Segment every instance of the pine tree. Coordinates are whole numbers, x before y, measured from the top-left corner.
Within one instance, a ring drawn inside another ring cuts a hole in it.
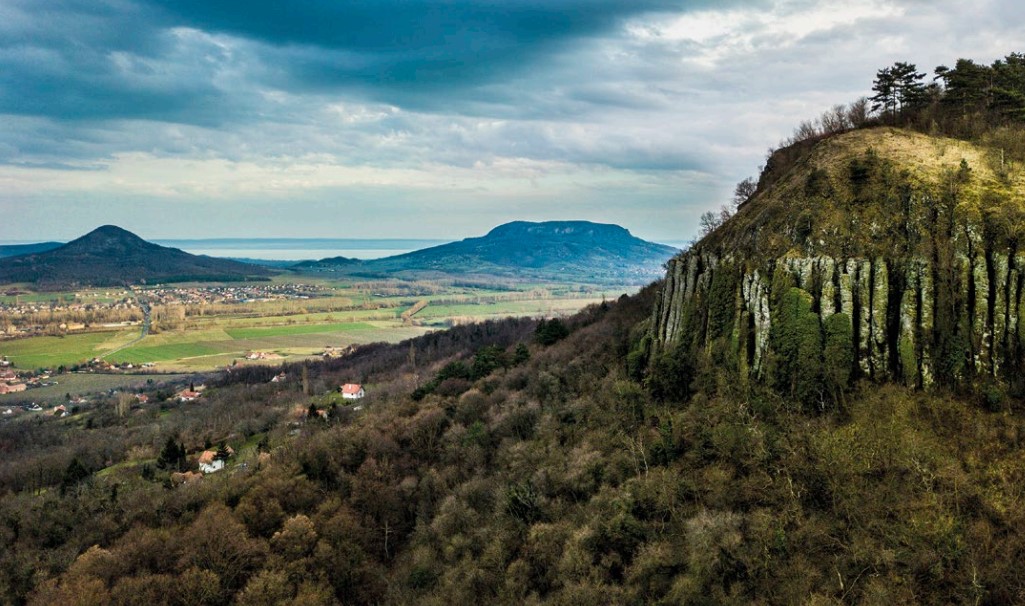
[[[90,476],[90,472],[76,456],[71,461],[63,474],[60,486],[60,493],[62,496],[66,493],[68,489],[77,485]]]
[[[529,349],[525,343],[519,343],[516,348],[514,354],[513,363],[517,365],[524,363],[530,359],[530,353]]]
[[[169,437],[166,442],[158,457],[157,466],[161,469],[173,471],[181,471],[184,465],[185,457],[186,459],[184,445],[177,443],[173,437]]]
[[[875,94],[869,99],[873,102],[872,107],[872,112],[881,112],[884,117],[895,115],[897,106],[896,87],[896,80],[891,68],[884,68],[877,71],[876,78],[871,89]]]
[[[891,69],[891,73],[894,79],[897,99],[900,111],[913,110],[923,105],[927,97],[925,84],[923,80],[926,74],[918,72],[915,64],[896,62]]]

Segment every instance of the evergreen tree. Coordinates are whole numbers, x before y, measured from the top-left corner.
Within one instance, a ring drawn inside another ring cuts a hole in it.
[[[161,469],[172,471],[182,471],[185,461],[185,452],[184,445],[177,442],[173,437],[169,437],[166,442],[159,455],[157,461],[157,466]]]
[[[60,492],[61,496],[65,495],[68,489],[76,486],[81,482],[90,476],[90,472],[76,456],[71,461],[63,474],[60,486]]]
[[[568,336],[569,330],[559,318],[554,318],[549,320],[541,319],[535,331],[535,338],[538,343],[542,345],[550,345]]]
[[[925,74],[917,71],[916,65],[897,61],[891,69],[891,73],[894,79],[900,112],[913,110],[922,106],[927,98],[925,85],[923,81]]]
[[[524,363],[530,359],[530,353],[529,349],[525,343],[519,343],[516,347],[514,352],[513,363],[517,365]]]
[[[891,68],[884,68],[877,71],[876,78],[871,89],[875,93],[870,99],[872,102],[872,111],[882,113],[884,117],[895,115],[897,106],[896,87],[896,82],[893,74]]]

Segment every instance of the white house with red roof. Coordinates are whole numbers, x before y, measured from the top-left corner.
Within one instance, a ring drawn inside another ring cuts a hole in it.
[[[365,395],[365,390],[360,384],[348,383],[341,386],[342,395],[344,399],[354,399],[352,400],[362,399]]]
[[[201,472],[205,473],[213,473],[223,469],[225,461],[216,457],[216,451],[210,450],[206,451],[202,452],[198,459],[198,465]]]

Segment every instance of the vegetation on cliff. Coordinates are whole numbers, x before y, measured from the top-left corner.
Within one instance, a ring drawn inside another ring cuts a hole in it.
[[[665,288],[653,319],[654,349],[671,358],[673,348],[685,347],[691,359],[699,349],[726,347],[750,376],[778,387],[804,401],[835,401],[860,376],[921,387],[935,382],[995,398],[1025,393],[1021,370],[1025,361],[1025,332],[1019,329],[1025,262],[1020,246],[1025,234],[1025,112],[1025,58],[1015,53],[987,67],[959,59],[954,69],[937,68],[937,82],[926,84],[914,65],[901,63],[879,71],[874,88],[875,115],[866,114],[868,99],[827,112],[817,123],[803,123],[780,150],[772,152],[758,181],[746,180],[737,187],[738,211],[707,219],[708,235],[669,265]],[[798,288],[817,321],[804,324],[807,343],[797,368],[783,361],[783,380],[778,377],[780,362],[799,352],[776,337],[786,324],[790,288]],[[851,363],[827,383],[814,379],[813,366],[833,367],[825,349]],[[806,394],[798,386],[806,382],[819,387]]]

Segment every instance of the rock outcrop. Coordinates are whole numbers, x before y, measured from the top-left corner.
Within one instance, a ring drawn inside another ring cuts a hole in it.
[[[950,384],[1021,377],[1025,332],[1020,331],[1025,263],[1018,243],[1025,235],[1025,213],[1020,208],[1020,183],[1007,176],[1002,181],[966,162],[922,171],[910,159],[888,157],[884,139],[876,134],[859,136],[868,140],[867,151],[852,150],[848,140],[822,147],[761,193],[721,228],[669,263],[652,321],[654,353],[683,345],[695,352],[720,340],[728,345],[746,374],[760,378],[766,374],[766,361],[773,353],[773,328],[780,320],[782,296],[797,288],[818,320],[820,344],[827,345],[827,320],[838,334],[849,334],[850,377],[899,382],[923,388],[937,382]],[[875,189],[858,190],[858,168],[871,162]],[[806,185],[814,180],[826,183],[826,194],[809,195]],[[916,144],[929,138],[908,135]],[[972,161],[983,163],[977,150]],[[816,363],[829,365],[828,355]],[[848,153],[838,158],[839,147]]]

